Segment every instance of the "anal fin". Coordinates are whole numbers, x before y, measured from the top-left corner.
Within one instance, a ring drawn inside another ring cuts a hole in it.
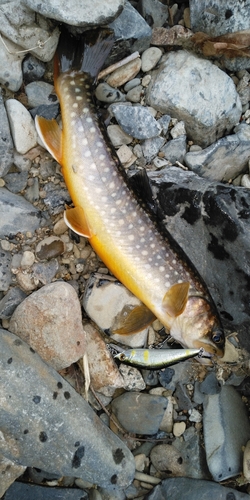
[[[183,282],[181,283],[177,283],[172,286],[166,293],[163,299],[162,305],[164,309],[170,316],[175,317],[180,315],[184,311],[188,299],[188,295],[190,284],[189,282]]]
[[[67,208],[65,212],[64,213],[64,219],[68,227],[81,236],[83,236],[87,238],[91,238],[93,235],[92,231],[91,231],[83,210],[80,206],[76,206],[78,207],[71,208]]]
[[[44,119],[46,118],[39,116],[35,116],[35,123],[37,132],[43,143],[45,147],[51,154],[60,165],[62,161],[62,131],[59,126],[55,119],[50,120]]]
[[[125,307],[121,312],[116,319],[114,326],[111,330],[111,334],[127,335],[131,335],[139,332],[144,329],[152,323],[156,318],[154,314],[143,304],[141,304],[131,309],[131,307]]]

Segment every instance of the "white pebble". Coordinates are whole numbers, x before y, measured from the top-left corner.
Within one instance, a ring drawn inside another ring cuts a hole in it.
[[[23,154],[27,153],[30,149],[36,146],[37,142],[37,136],[34,123],[30,114],[26,108],[18,101],[15,99],[10,99],[6,101],[6,108],[10,124],[11,132],[15,147],[18,153]]]
[[[142,68],[141,68],[143,72],[147,72],[154,68],[160,59],[162,55],[162,50],[157,47],[151,47],[149,48],[143,52],[141,59],[142,59]]]
[[[250,178],[249,174],[244,174],[241,179],[241,186],[243,187],[250,188]]]
[[[33,265],[33,264],[35,260],[35,256],[33,252],[29,251],[24,251],[23,255],[21,259],[21,267],[23,268],[27,268]]]
[[[183,420],[182,422],[175,422],[173,428],[173,433],[175,437],[179,437],[185,432],[186,428],[186,424]]]

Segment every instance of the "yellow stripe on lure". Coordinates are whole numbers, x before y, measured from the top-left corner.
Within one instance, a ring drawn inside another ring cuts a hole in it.
[[[121,334],[130,334],[142,329],[157,317],[169,331],[172,336],[184,346],[191,348],[203,348],[211,354],[222,356],[224,348],[224,336],[219,318],[209,292],[198,274],[183,256],[182,252],[169,240],[161,235],[151,218],[142,208],[127,184],[115,157],[108,146],[99,124],[91,94],[94,80],[111,47],[110,37],[101,30],[94,41],[79,41],[76,50],[69,38],[61,35],[61,42],[55,65],[55,88],[61,105],[62,131],[55,120],[49,121],[41,117],[36,117],[37,130],[48,150],[61,165],[64,178],[75,208],[67,209],[65,213],[66,222],[75,232],[88,238],[94,250],[109,269],[144,305],[136,308],[124,319],[124,324],[115,332]]]

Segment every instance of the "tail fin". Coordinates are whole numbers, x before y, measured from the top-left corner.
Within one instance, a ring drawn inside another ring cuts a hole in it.
[[[88,73],[93,79],[95,79],[103,65],[112,48],[114,41],[114,36],[112,31],[107,29],[97,29],[86,32],[78,39],[69,34],[70,33],[63,29],[60,38],[54,61],[54,82],[60,74],[72,70]]]

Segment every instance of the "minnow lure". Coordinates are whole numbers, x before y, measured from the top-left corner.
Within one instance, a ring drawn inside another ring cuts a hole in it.
[[[202,357],[203,349],[150,349],[137,348],[125,350],[115,355],[114,358],[124,363],[129,365],[136,366],[146,369],[159,369],[170,366],[177,363],[188,359],[194,357]]]
[[[87,34],[82,44],[74,49],[68,38],[63,37],[55,61],[54,84],[61,105],[62,131],[55,120],[47,120],[41,117],[36,117],[37,130],[47,149],[62,166],[62,172],[75,208],[68,208],[65,212],[65,221],[70,228],[77,233],[88,238],[94,250],[116,278],[141,300],[142,304],[124,316],[124,322],[114,333],[129,334],[142,330],[157,317],[169,331],[172,337],[186,347],[198,349],[202,347],[211,354],[222,356],[224,348],[224,335],[216,309],[208,290],[200,277],[179,247],[173,242],[171,237],[163,237],[148,213],[144,211],[125,180],[117,158],[106,144],[106,138],[100,126],[91,94],[93,83],[111,47],[110,36],[100,31],[94,41],[88,41]]]

